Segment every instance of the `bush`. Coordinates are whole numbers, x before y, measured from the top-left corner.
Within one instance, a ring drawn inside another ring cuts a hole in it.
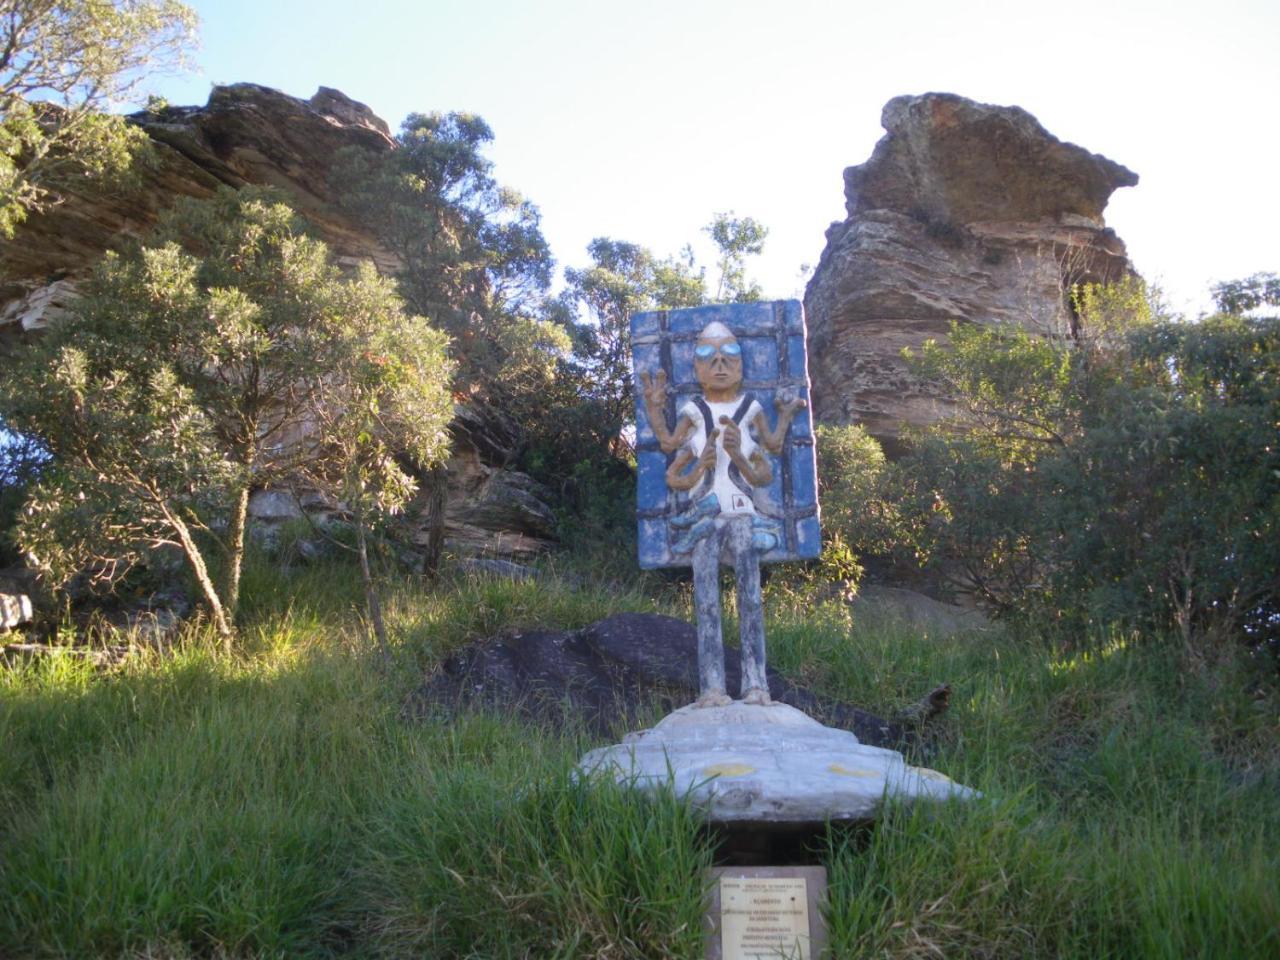
[[[1026,333],[968,327],[953,331],[954,350],[926,347],[922,364],[959,398],[965,419],[925,436],[906,465],[908,514],[916,516],[930,560],[956,570],[998,610],[1033,612],[1076,628],[1117,622],[1193,640],[1239,634],[1253,645],[1273,640],[1280,631],[1280,449],[1275,436],[1280,410],[1280,319],[1219,314],[1191,323],[1155,318],[1132,305],[1132,289],[1086,292],[1076,296],[1085,321],[1094,316],[1100,322],[1070,338],[1035,338]],[[1131,323],[1121,315],[1128,302]]]

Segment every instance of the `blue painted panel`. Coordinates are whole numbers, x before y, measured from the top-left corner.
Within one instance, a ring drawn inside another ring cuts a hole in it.
[[[792,491],[796,504],[808,505],[816,503],[815,474],[811,447],[792,447],[789,452],[791,460],[791,471]]]
[[[808,439],[814,437],[811,425],[811,409],[807,407],[800,411],[792,422],[790,432],[792,439]],[[806,391],[801,395],[807,402],[809,401],[808,392]]]
[[[638,343],[658,336],[660,329],[661,312],[647,312],[633,315],[631,323],[631,331],[633,342]]]
[[[803,335],[790,335],[788,339],[788,346],[789,374],[796,378],[805,378],[807,374],[807,369],[805,347],[805,340]]]
[[[796,526],[796,546],[795,555],[796,559],[814,559],[821,555],[821,538],[819,522],[817,517],[810,517],[799,521]]]
[[[666,369],[670,397],[676,410],[701,393],[694,374],[693,349],[698,333],[715,320],[729,326],[743,347],[743,379],[750,384],[750,394],[759,401],[770,424],[777,424],[774,399],[778,389],[803,384],[802,395],[808,399],[803,310],[797,301],[725,305],[635,315],[632,324],[637,392],[638,496],[641,567],[688,566],[688,554],[673,558],[668,548],[672,534],[666,518],[688,506],[686,498],[667,489],[665,482],[667,458],[656,449],[656,439],[648,423],[639,386],[639,373]],[[783,526],[783,543],[760,558],[765,563],[816,557],[821,549],[817,510],[810,414],[806,409],[791,423],[781,455],[772,456],[773,482],[756,492],[757,511]],[[782,370],[778,349],[779,335],[785,335],[788,362]]]
[[[653,569],[672,565],[668,559],[666,525],[664,520],[641,519],[639,523],[639,558],[641,569]]]
[[[777,328],[775,321],[775,305],[772,301],[747,304],[715,305],[703,307],[674,310],[667,312],[669,334],[677,338],[694,337],[711,322],[718,321],[727,325],[738,337],[766,335],[772,336]],[[639,314],[646,317],[652,314]]]
[[[695,341],[689,340],[681,342],[672,342],[671,347],[672,365],[671,378],[675,383],[688,385],[690,392],[700,392],[697,384],[693,364],[693,353]]]
[[[666,456],[659,451],[642,451],[638,457],[638,478],[637,505],[640,510],[650,510],[661,509],[666,505],[668,492],[665,480],[665,472],[667,467]]]
[[[786,332],[799,335],[804,338],[806,331],[802,306],[798,300],[783,301],[783,321]]]
[[[778,359],[776,342],[770,338],[753,337],[749,338],[740,338],[740,343],[743,349],[743,377],[748,381],[772,381],[778,379]]]

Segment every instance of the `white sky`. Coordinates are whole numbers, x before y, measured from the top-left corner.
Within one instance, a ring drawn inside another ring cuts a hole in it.
[[[1053,134],[1124,164],[1142,176],[1138,187],[1116,191],[1105,215],[1142,273],[1163,285],[1174,305],[1192,313],[1208,306],[1209,283],[1280,267],[1280,194],[1275,181],[1280,145],[1280,0],[1077,0],[1073,3],[994,0],[844,0],[546,0],[363,0],[196,0],[203,22],[195,72],[155,81],[154,89],[175,104],[204,103],[211,83],[254,81],[306,98],[324,84],[368,104],[395,129],[408,112],[460,109],[482,114],[497,134],[491,153],[498,178],[538,203],[558,263],[580,265],[589,239],[600,234],[637,242],[668,255],[691,241],[709,259],[702,228],[718,210],[753,216],[771,228],[764,256],[752,266],[770,298],[797,295],[800,264],[817,262],[827,224],[843,217],[842,169],[865,160],[880,135],[879,110],[894,95],[935,90],[1028,109]]]

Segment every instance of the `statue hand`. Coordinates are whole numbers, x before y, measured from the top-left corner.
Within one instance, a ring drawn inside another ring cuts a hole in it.
[[[741,453],[741,435],[740,428],[730,418],[722,416],[719,421],[724,431],[724,450],[733,458]]]
[[[801,410],[807,407],[807,401],[794,392],[789,390],[783,393],[777,400],[776,407],[780,416],[793,417]]]
[[[664,370],[660,369],[651,374],[641,373],[640,377],[643,395],[646,403],[660,409],[665,402],[667,390],[667,376]]]
[[[699,458],[698,467],[704,471],[714,471],[717,459],[717,453],[716,440],[720,430],[712,430],[708,436],[702,452]]]

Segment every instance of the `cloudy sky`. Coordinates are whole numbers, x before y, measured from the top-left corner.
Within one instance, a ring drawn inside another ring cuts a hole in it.
[[[827,224],[843,217],[842,169],[866,159],[880,134],[880,109],[892,96],[936,90],[1030,110],[1052,134],[1112,158],[1141,174],[1139,186],[1116,192],[1106,215],[1143,273],[1163,286],[1174,304],[1193,314],[1207,305],[1210,282],[1280,268],[1280,198],[1275,169],[1280,150],[1280,3],[1270,0],[967,1],[671,0],[415,0],[197,0],[202,39],[189,74],[155,79],[153,90],[176,104],[203,103],[212,83],[256,81],[304,98],[325,84],[368,104],[395,128],[410,111],[467,110],[485,116],[497,135],[491,152],[500,179],[540,205],[546,234],[561,265],[581,264],[588,240],[601,234],[645,244],[661,255],[691,243],[706,251],[701,229],[718,210],[753,216],[770,227],[770,238],[754,272],[772,298],[797,294],[802,265],[817,262]]]

